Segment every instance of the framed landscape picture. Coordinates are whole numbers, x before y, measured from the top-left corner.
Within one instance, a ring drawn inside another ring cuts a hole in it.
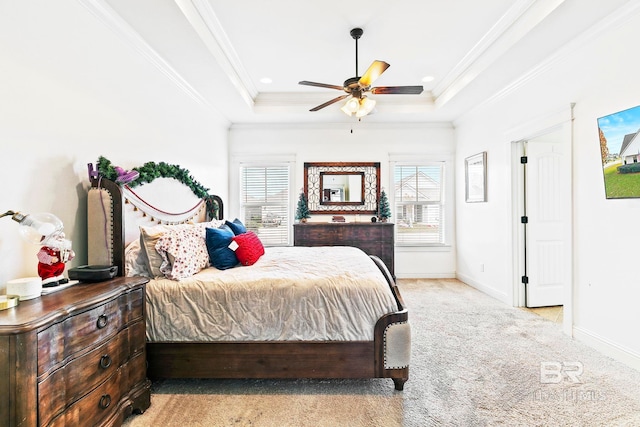
[[[598,125],[601,158],[602,164],[606,199],[623,198],[640,198],[640,105],[632,108],[614,113],[597,119]]]

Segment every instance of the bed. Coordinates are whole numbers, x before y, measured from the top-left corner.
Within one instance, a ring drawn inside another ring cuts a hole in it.
[[[148,377],[152,379],[171,378],[342,378],[392,378],[396,390],[402,390],[408,378],[410,351],[410,329],[407,310],[391,274],[380,259],[351,247],[265,247],[263,255],[251,265],[220,269],[210,266],[176,277],[145,271],[151,278],[146,287]],[[90,176],[91,186],[88,196],[88,243],[89,265],[118,265],[118,275],[144,274],[137,267],[144,255],[148,227],[209,229],[225,223],[223,202],[218,196],[209,196],[191,208],[176,214],[158,209],[132,189],[96,175]],[[174,199],[168,192],[162,191],[164,200]]]

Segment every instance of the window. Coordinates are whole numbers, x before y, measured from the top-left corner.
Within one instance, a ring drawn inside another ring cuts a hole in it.
[[[397,164],[393,167],[394,177],[394,196],[396,232],[396,245],[444,245],[445,239],[444,168],[445,162],[432,162],[424,164]]]
[[[240,164],[240,205],[241,219],[247,228],[255,232],[265,246],[276,246],[289,245],[289,185],[290,175],[289,166],[283,164],[264,166],[257,166],[246,164]]]

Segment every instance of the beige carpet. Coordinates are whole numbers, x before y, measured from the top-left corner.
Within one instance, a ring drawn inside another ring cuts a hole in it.
[[[564,335],[558,325],[526,311],[507,306],[455,280],[400,280],[399,285],[409,310],[413,337],[410,376],[403,392],[396,392],[390,379],[356,380],[168,380],[153,384],[151,406],[144,414],[131,416],[124,424],[129,427],[150,426],[460,426],[640,426],[640,372],[623,365]],[[541,381],[541,365],[545,375]]]

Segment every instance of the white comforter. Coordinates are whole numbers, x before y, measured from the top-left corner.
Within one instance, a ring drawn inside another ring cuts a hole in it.
[[[397,311],[397,305],[386,281],[373,261],[360,249],[349,247],[266,247],[266,252],[254,266],[241,266],[226,270],[208,268],[189,278],[178,282],[166,279],[152,279],[147,286],[147,340],[151,342],[174,341],[259,341],[282,340],[373,340],[375,322],[384,314]]]

